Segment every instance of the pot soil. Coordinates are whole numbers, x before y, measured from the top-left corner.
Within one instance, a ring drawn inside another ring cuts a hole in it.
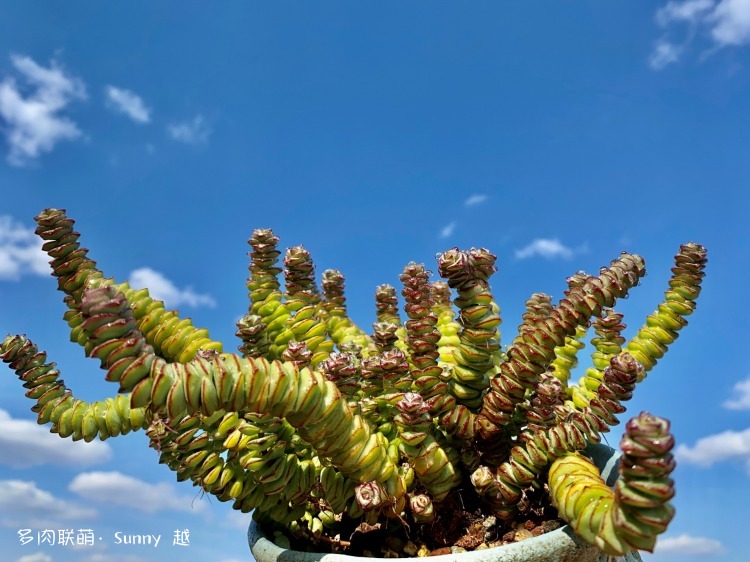
[[[529,517],[498,536],[491,537],[495,523],[492,517],[472,517],[470,510],[457,508],[448,510],[449,515],[438,520],[439,524],[430,529],[433,535],[453,531],[454,537],[446,537],[450,545],[431,549],[417,546],[422,540],[413,541],[364,524],[357,527],[346,542],[350,549],[363,555],[354,556],[335,552],[306,552],[277,546],[254,521],[250,525],[248,539],[253,556],[259,562],[361,562],[370,558],[396,557],[409,559],[429,555],[430,560],[437,562],[607,562],[613,561],[634,562],[643,560],[636,551],[622,557],[609,557],[597,548],[582,541],[570,527],[548,516],[544,503],[537,503],[531,493],[527,509]],[[613,486],[617,476],[618,451],[602,444],[589,446],[585,452],[596,463],[608,485]],[[454,522],[463,522],[463,528],[451,529]],[[288,544],[289,540],[282,536],[278,542]]]

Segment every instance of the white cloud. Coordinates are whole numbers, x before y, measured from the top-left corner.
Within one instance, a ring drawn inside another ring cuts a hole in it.
[[[707,22],[711,29],[712,38],[720,45],[742,45],[750,42],[750,0],[722,0],[716,6],[715,10],[707,16]]]
[[[195,293],[191,287],[180,289],[171,281],[162,274],[152,269],[146,267],[137,269],[130,273],[129,284],[134,288],[148,288],[150,296],[155,299],[163,301],[167,307],[176,307],[183,304],[193,307],[204,306],[215,307],[216,303],[215,299],[208,295]]]
[[[195,116],[192,120],[172,124],[167,127],[167,131],[172,138],[177,141],[189,144],[201,144],[207,142],[212,130],[206,122],[203,116],[199,114]]]
[[[481,194],[476,194],[471,196],[465,200],[464,205],[468,207],[480,204],[485,202],[489,198],[485,195]]]
[[[654,50],[649,57],[649,63],[652,68],[659,70],[672,63],[677,62],[687,46],[697,37],[704,36],[710,37],[713,44],[711,48],[704,50],[702,58],[719,48],[730,46],[740,46],[750,43],[750,0],[690,0],[678,1],[672,0],[657,10],[655,19],[658,25],[665,29],[664,35],[657,42]],[[688,24],[688,35],[683,45],[678,45],[666,39],[667,32],[677,24]]]
[[[0,84],[0,117],[6,122],[5,133],[10,149],[7,159],[11,165],[22,166],[39,157],[41,153],[51,151],[59,141],[76,139],[82,135],[75,122],[59,114],[73,101],[86,98],[85,86],[81,80],[67,76],[54,60],[48,69],[39,65],[29,57],[17,55],[11,55],[12,64],[34,91],[25,95],[13,77],[6,77]]]
[[[701,537],[693,537],[686,534],[683,534],[676,537],[666,537],[658,539],[654,552],[655,554],[679,557],[700,557],[718,555],[725,553],[724,547],[718,540]]]
[[[13,419],[7,411],[0,409],[0,448],[3,452],[1,463],[16,468],[24,468],[32,466],[46,464],[72,466],[88,466],[110,460],[112,453],[109,444],[96,440],[89,443],[62,438],[58,435],[49,432],[49,428],[27,420]]]
[[[557,239],[535,239],[528,245],[520,250],[515,250],[515,255],[517,259],[525,259],[537,256],[543,257],[547,259],[552,259],[560,257],[568,260],[574,253],[575,251],[565,246]]]
[[[693,447],[679,445],[675,451],[675,455],[679,461],[698,465],[704,467],[708,467],[714,464],[725,460],[736,459],[744,460],[747,464],[750,472],[750,428],[740,431],[729,430],[699,439]]]
[[[41,249],[43,242],[35,233],[33,229],[24,227],[21,223],[15,221],[12,217],[5,215],[0,217],[0,280],[19,280],[23,274],[48,275],[52,272],[49,265],[50,258]]]
[[[728,400],[723,403],[723,406],[728,409],[739,410],[743,410],[750,409],[750,376],[746,380],[736,383],[733,389],[736,394],[735,398]]]
[[[17,562],[52,562],[52,558],[48,555],[41,552],[36,553],[22,556],[15,561]]]
[[[658,40],[654,49],[649,58],[649,64],[652,69],[656,70],[660,70],[669,65],[678,61],[683,49],[683,47],[674,44],[662,39]]]
[[[142,99],[130,90],[122,89],[109,85],[105,88],[107,99],[107,106],[118,112],[122,113],[139,123],[148,123],[150,120],[150,109],[146,107]]]
[[[18,480],[0,480],[0,514],[8,514],[9,519],[5,519],[0,515],[0,524],[7,527],[17,527],[21,525],[39,525],[45,526],[57,520],[75,521],[97,517],[97,512],[93,509],[80,506],[73,503],[56,498],[49,492],[39,489],[35,482]]]
[[[450,237],[453,233],[457,225],[455,221],[450,223],[441,229],[440,233],[440,237],[442,238],[446,238]]]
[[[102,502],[108,505],[119,505],[150,513],[166,510],[182,511],[196,513],[204,511],[205,504],[194,501],[195,495],[179,495],[174,486],[166,483],[152,484],[115,471],[106,472],[97,471],[82,473],[76,476],[69,486],[69,490],[86,499]]]

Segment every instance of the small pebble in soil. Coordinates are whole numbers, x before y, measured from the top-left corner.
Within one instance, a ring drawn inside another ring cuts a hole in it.
[[[530,531],[524,528],[521,528],[515,532],[513,541],[514,540],[516,542],[524,540],[532,537],[533,536]]]

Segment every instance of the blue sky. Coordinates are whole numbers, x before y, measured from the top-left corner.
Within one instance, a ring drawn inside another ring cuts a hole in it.
[[[451,247],[487,247],[499,257],[492,288],[502,310],[505,344],[512,338],[529,294],[539,290],[560,298],[567,277],[579,269],[595,272],[624,250],[643,255],[650,273],[619,307],[631,336],[662,298],[672,258],[681,243],[694,240],[709,248],[708,274],[696,314],[668,355],[637,390],[628,412],[648,411],[671,419],[678,444],[676,517],[652,560],[746,560],[741,526],[750,497],[750,371],[744,359],[748,325],[743,292],[750,270],[747,142],[750,119],[750,0],[579,2],[562,3],[298,2],[227,4],[213,10],[201,2],[57,3],[4,3],[0,25],[0,333],[26,333],[57,362],[67,383],[86,400],[101,399],[116,392],[82,350],[68,341],[62,300],[32,233],[34,216],[47,207],[66,208],[105,274],[144,285],[235,350],[235,322],[246,311],[247,239],[254,228],[273,227],[284,247],[303,244],[312,252],[319,273],[334,266],[346,274],[349,312],[367,330],[374,319],[373,291],[381,282],[396,285],[403,266],[413,259],[435,269],[434,254]],[[249,559],[244,533],[248,518],[202,497],[159,464],[142,433],[77,448],[36,426],[17,379],[7,368],[0,380],[0,546],[10,562],[149,562],[158,560],[235,562]],[[90,547],[36,545],[36,532],[44,529],[93,529],[103,539]],[[158,548],[115,545],[117,532],[163,535]],[[190,547],[172,546],[174,531],[189,529]],[[17,531],[33,529],[33,544],[21,545]]]

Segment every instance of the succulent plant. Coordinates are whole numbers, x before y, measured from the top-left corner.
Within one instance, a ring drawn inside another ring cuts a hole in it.
[[[622,315],[612,309],[646,274],[644,259],[625,252],[594,276],[580,272],[568,280],[568,289],[557,305],[545,294],[532,294],[515,337],[504,349],[500,343],[500,315],[489,284],[497,259],[486,249],[451,249],[438,256],[437,271],[445,281],[432,281],[424,265],[409,263],[402,273],[405,321],[399,315],[396,289],[386,284],[376,288],[374,333],[370,336],[347,316],[343,274],[334,270],[324,272],[319,290],[310,253],[299,245],[286,251],[280,268],[278,238],[268,229],[255,230],[250,239],[249,309],[238,323],[239,354],[225,353],[220,343],[141,290],[105,277],[88,255],[64,210],[46,209],[35,220],[68,309],[64,316],[72,336],[119,387],[118,395],[92,404],[74,397],[44,353],[23,335],[9,336],[0,344],[0,356],[23,382],[40,424],[51,424],[51,431],[74,440],[104,439],[144,429],[161,462],[193,484],[261,520],[285,526],[292,535],[343,547],[340,530],[353,522],[427,525],[458,494],[500,521],[511,521],[528,497],[548,489],[551,503],[582,538],[609,554],[652,548],[673,517],[672,439],[667,421],[645,413],[629,421],[621,445],[620,476],[614,488],[607,487],[582,451],[616,424],[635,388],[661,358],[695,308],[706,263],[706,249],[692,242],[680,248],[664,300],[630,341],[622,337]],[[590,327],[594,328],[592,364],[578,384],[569,380]]]

